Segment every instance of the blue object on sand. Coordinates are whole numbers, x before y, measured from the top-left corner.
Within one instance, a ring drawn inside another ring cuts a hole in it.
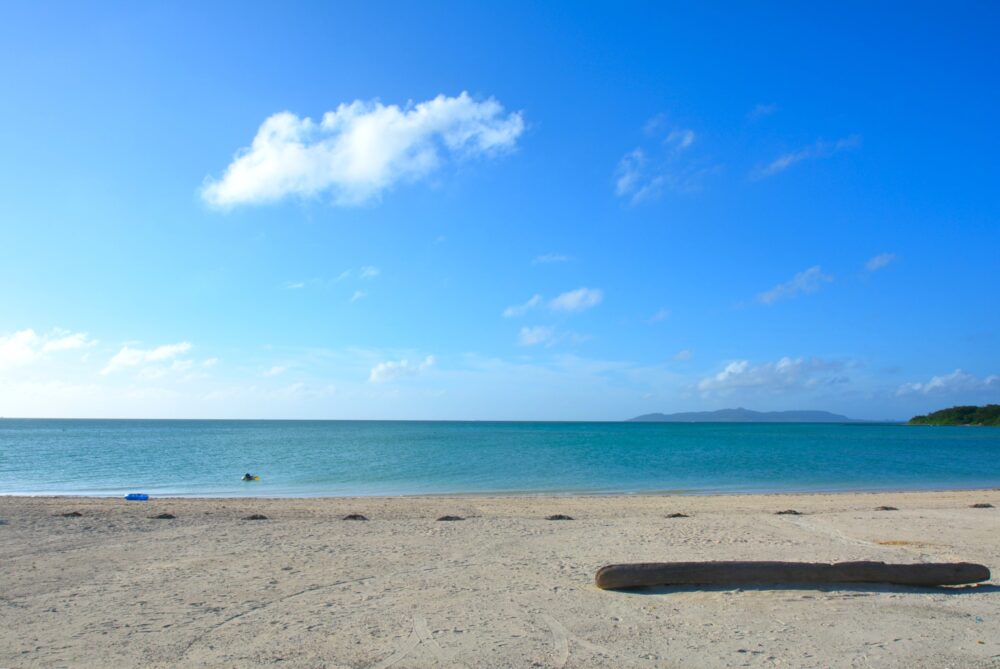
[[[148,494],[136,493],[132,493],[125,496],[125,500],[130,501],[147,501],[149,498]]]

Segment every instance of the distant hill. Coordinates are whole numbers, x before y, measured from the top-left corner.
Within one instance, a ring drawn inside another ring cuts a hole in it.
[[[848,417],[824,411],[791,411],[759,412],[741,408],[712,411],[676,413],[671,414],[657,413],[647,414],[630,419],[626,422],[717,422],[736,423],[740,422],[755,423],[838,423],[855,422]]]
[[[974,406],[958,406],[911,418],[908,424],[913,425],[960,425],[983,426],[1000,426],[1000,405],[994,404],[989,404],[982,407]]]

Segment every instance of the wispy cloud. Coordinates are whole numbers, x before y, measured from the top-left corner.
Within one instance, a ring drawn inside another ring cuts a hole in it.
[[[193,347],[190,342],[180,342],[179,343],[163,345],[152,349],[145,349],[133,348],[127,345],[122,348],[108,363],[100,372],[103,376],[129,368],[133,368],[148,363],[165,362],[185,353]]]
[[[780,155],[768,164],[755,168],[750,174],[751,179],[758,180],[773,176],[785,170],[802,161],[828,157],[846,150],[854,149],[861,145],[861,135],[852,135],[851,136],[832,142],[821,140],[799,150]]]
[[[520,317],[525,315],[531,310],[535,308],[541,304],[543,300],[542,296],[538,294],[535,294],[523,304],[508,306],[503,312],[503,317],[508,318]]]
[[[872,273],[884,268],[896,260],[896,254],[885,252],[877,255],[869,259],[865,264],[865,268],[867,272]]]
[[[523,346],[531,346],[548,343],[553,341],[555,336],[555,332],[554,328],[546,326],[536,326],[534,327],[522,327],[519,333],[518,339],[518,343]]]
[[[369,376],[369,383],[383,383],[395,380],[403,377],[414,376],[426,370],[435,364],[435,360],[434,356],[427,356],[423,361],[412,363],[406,359],[395,361],[388,361],[380,362],[371,369]]]
[[[448,159],[476,156],[491,156],[514,147],[525,126],[520,112],[506,113],[502,105],[492,98],[478,101],[464,92],[455,97],[442,96],[406,107],[357,100],[326,113],[319,122],[287,112],[276,113],[263,122],[250,146],[238,152],[220,179],[208,179],[200,192],[206,203],[220,208],[272,202],[291,196],[309,197],[329,192],[338,205],[357,205],[373,200],[397,183],[420,180],[439,169]]]
[[[287,365],[275,365],[270,368],[262,373],[263,376],[268,377],[274,377],[278,376],[282,374],[289,369]]]
[[[303,281],[298,281],[294,282],[286,282],[283,288],[291,290],[296,290],[304,288],[307,284]]]
[[[661,308],[656,312],[649,318],[649,322],[653,323],[660,322],[664,321],[670,317],[671,313],[669,309]]]
[[[761,103],[756,105],[748,114],[747,116],[749,120],[754,121],[758,120],[771,115],[778,111],[778,105],[775,103]]]
[[[679,351],[673,356],[673,360],[678,362],[683,361],[687,361],[693,357],[693,352],[688,349],[684,349]]]
[[[900,396],[920,394],[925,395],[954,395],[964,393],[974,393],[988,391],[1000,391],[1000,375],[992,375],[981,378],[957,368],[950,374],[935,376],[925,382],[913,382],[904,384],[899,387],[896,394]]]
[[[377,267],[373,266],[362,266],[359,271],[359,277],[362,279],[372,279],[380,275],[381,270]]]
[[[638,147],[626,153],[619,161],[614,173],[615,194],[619,197],[627,199],[632,205],[656,199],[666,191],[691,192],[700,189],[705,178],[720,171],[720,167],[688,156],[689,150],[697,142],[697,134],[693,129],[675,126],[669,128],[665,115],[658,115],[646,123],[644,129],[645,135],[661,137],[659,142]]]
[[[703,378],[697,383],[697,390],[705,397],[714,395],[725,396],[743,390],[770,392],[774,393],[801,390],[810,390],[825,386],[844,384],[848,379],[842,373],[847,365],[842,362],[825,360],[817,358],[798,358],[784,357],[778,360],[755,365],[747,360],[737,360],[729,363],[717,374]]]
[[[758,294],[757,298],[761,303],[769,305],[779,300],[815,292],[821,288],[823,284],[833,281],[833,276],[824,274],[819,266],[814,266],[795,275],[791,280],[779,284],[768,290]]]
[[[542,295],[536,294],[522,304],[508,306],[502,313],[505,318],[521,317],[544,304],[552,311],[561,312],[581,312],[596,306],[603,301],[603,290],[584,287],[565,292],[550,300],[546,303]]]
[[[356,290],[352,295],[349,301],[353,303],[365,298],[369,294],[364,290]]]
[[[688,148],[694,144],[696,137],[695,132],[690,129],[682,128],[671,131],[664,140],[664,144],[676,150],[680,151]]]
[[[532,264],[549,264],[566,262],[570,260],[569,256],[557,253],[550,253],[537,256],[532,260]]]
[[[560,294],[549,303],[550,308],[557,311],[570,312],[580,312],[596,306],[602,302],[603,298],[603,292],[599,289],[594,289],[582,287],[577,289]]]

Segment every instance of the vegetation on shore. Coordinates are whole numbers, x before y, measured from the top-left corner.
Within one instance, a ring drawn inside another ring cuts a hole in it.
[[[1000,426],[1000,404],[989,404],[982,407],[972,406],[958,406],[911,418],[907,424],[914,425],[961,425],[984,426]]]

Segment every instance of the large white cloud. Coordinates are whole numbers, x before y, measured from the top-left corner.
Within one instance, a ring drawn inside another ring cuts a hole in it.
[[[47,335],[39,335],[31,328],[0,336],[0,368],[24,365],[34,362],[49,353],[92,347],[96,342],[88,338],[87,333],[74,333],[63,330],[56,330]]]
[[[405,107],[374,102],[354,101],[324,114],[319,122],[287,112],[276,113],[262,123],[250,147],[240,150],[220,179],[208,179],[202,190],[203,200],[216,207],[272,202],[288,196],[312,196],[329,191],[338,205],[356,205],[372,199],[397,182],[418,180],[438,169],[447,158],[488,155],[513,148],[525,128],[521,112],[506,113],[502,105],[492,98],[478,101],[464,92],[456,97],[443,96]]]

